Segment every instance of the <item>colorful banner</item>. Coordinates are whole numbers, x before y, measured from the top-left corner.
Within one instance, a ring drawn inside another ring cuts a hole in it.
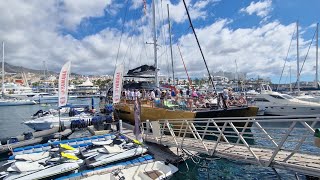
[[[67,104],[68,96],[68,84],[71,65],[71,61],[67,61],[69,62],[65,63],[60,72],[59,79],[59,101],[58,103],[59,107],[64,106]]]
[[[114,74],[113,81],[113,103],[119,103],[121,98],[122,85],[122,81],[124,69],[124,65],[122,64],[121,64],[117,66]]]

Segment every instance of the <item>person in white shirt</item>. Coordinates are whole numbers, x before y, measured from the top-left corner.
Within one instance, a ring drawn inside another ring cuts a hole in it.
[[[135,96],[135,94],[134,90],[131,90],[130,93],[131,98],[129,99],[134,100]]]
[[[126,92],[126,99],[131,99],[129,98],[130,94],[130,90],[128,89],[124,92]]]
[[[152,90],[150,94],[151,100],[155,100],[155,92]]]

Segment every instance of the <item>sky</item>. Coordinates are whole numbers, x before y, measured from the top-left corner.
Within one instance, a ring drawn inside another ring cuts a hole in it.
[[[45,0],[11,0],[9,1],[0,1],[0,40],[5,42],[5,61],[11,64],[36,69],[44,69],[44,61],[48,70],[59,72],[64,63],[71,60],[72,64],[71,69],[73,73],[88,75],[112,75],[116,65],[123,63],[126,71],[144,64],[154,65],[153,37],[152,14],[152,0]],[[270,78],[273,83],[287,83],[296,81],[297,67],[297,41],[296,22],[299,22],[298,38],[299,42],[299,61],[302,81],[315,81],[316,45],[314,36],[317,24],[320,20],[320,0],[262,0],[258,1],[246,0],[185,0],[208,67],[210,72],[247,72],[247,78]],[[188,74],[192,77],[203,77],[207,75],[207,71],[188,20],[182,0],[155,0],[155,12],[158,66],[161,74],[171,76],[172,70],[169,41],[168,18],[167,3],[169,7],[172,37],[173,67],[175,77],[186,78],[186,73],[183,65],[182,58],[185,63]]]

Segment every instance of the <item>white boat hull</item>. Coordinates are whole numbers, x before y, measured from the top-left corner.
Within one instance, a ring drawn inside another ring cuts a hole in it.
[[[307,107],[289,106],[262,106],[265,108],[264,115],[273,115],[278,116],[295,115],[307,115],[316,114],[320,114],[320,107]]]
[[[60,121],[58,116],[48,115],[50,116],[45,116],[37,119],[31,120],[24,122],[24,124],[35,130],[45,130],[50,129],[55,127],[59,127],[59,122],[61,122],[61,126],[62,125],[66,127],[69,128],[72,120],[80,120],[78,119],[85,120],[91,120],[92,118],[92,116],[88,115],[82,115],[70,117],[60,117]]]
[[[38,171],[33,171],[22,173],[13,174],[9,174],[6,178],[3,179],[7,180],[11,180],[16,179],[23,180],[40,179],[44,179],[53,176],[61,174],[75,170],[79,168],[79,167],[78,163],[65,163],[54,166],[51,166],[45,169]]]
[[[96,174],[92,173],[92,176],[88,176],[82,179],[91,180],[100,179],[109,180],[113,180],[122,178],[125,179],[131,179],[140,180],[153,179],[155,180],[166,179],[170,177],[176,172],[178,171],[178,168],[170,164],[166,165],[164,162],[158,161],[154,161],[156,162],[149,162],[144,164],[140,164],[129,168],[124,169],[118,168],[122,170],[113,170],[113,173]],[[118,171],[117,175],[114,174]]]
[[[118,161],[121,160],[129,158],[143,154],[147,152],[147,149],[142,147],[137,147],[139,148],[133,148],[120,153],[108,154],[102,154],[95,157],[88,158],[86,159],[86,163],[88,167],[95,167]]]

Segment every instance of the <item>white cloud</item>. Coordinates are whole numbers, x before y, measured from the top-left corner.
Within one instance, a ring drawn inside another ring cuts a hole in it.
[[[75,0],[77,1],[71,0],[63,0],[65,1],[60,1],[59,5],[60,11],[60,20],[62,21],[63,25],[67,27],[69,29],[74,30],[79,23],[80,23],[83,18],[90,17],[96,17],[103,16],[104,14],[104,9],[105,9],[107,5],[111,4],[111,0]],[[114,13],[114,10],[110,12]]]
[[[208,15],[207,7],[210,6],[216,5],[221,0],[203,0],[195,1],[195,3],[192,3],[191,0],[186,0],[186,4],[191,15],[192,20],[201,19],[205,19]],[[182,0],[177,4],[173,4],[168,0],[164,0],[159,3],[158,7],[160,7],[162,2],[162,6],[164,7],[163,12],[166,16],[167,12],[166,8],[167,4],[169,4],[170,12],[170,17],[173,21],[177,23],[181,23],[187,20],[187,14]]]
[[[266,0],[264,1],[260,1],[256,2],[256,3],[252,1],[248,7],[240,9],[240,12],[244,12],[250,14],[248,15],[256,14],[258,16],[263,18],[264,17],[268,16],[272,9],[271,7],[272,5],[272,0]]]
[[[196,31],[210,70],[216,72],[220,70],[224,71],[235,72],[235,67],[234,60],[237,59],[238,66],[238,70],[242,72],[247,72],[249,76],[254,77],[260,76],[261,77],[280,76],[284,61],[290,42],[292,33],[295,28],[295,24],[283,25],[276,21],[254,28],[246,28],[232,29],[227,26],[228,20],[221,20],[201,29],[196,29]],[[199,76],[206,72],[204,64],[194,38],[194,37],[191,33],[180,38],[180,43],[182,46],[182,52],[190,74]],[[296,63],[295,60],[296,52],[294,41],[290,51],[289,58],[293,68]],[[308,61],[307,60],[302,74],[312,74],[312,72],[307,70],[313,68],[314,61]],[[307,50],[306,41],[300,37],[300,53],[304,56]],[[183,67],[181,62],[179,66],[177,63],[177,68],[181,70],[181,75],[183,75]],[[310,59],[314,59],[314,53],[310,52],[309,57]],[[291,73],[295,73],[294,67]]]
[[[6,42],[5,56],[6,62],[14,65],[37,69],[43,69],[42,61],[46,61],[49,70],[58,72],[63,64],[68,60],[72,60],[72,72],[82,74],[111,74],[114,68],[121,34],[121,30],[113,27],[106,28],[95,34],[87,36],[80,40],[76,39],[70,35],[62,35],[60,31],[61,27],[61,17],[69,18],[71,14],[78,15],[81,19],[64,21],[70,22],[69,27],[76,26],[84,18],[99,15],[107,5],[102,3],[99,8],[95,5],[86,5],[90,7],[96,7],[97,13],[77,11],[78,7],[70,7],[69,14],[61,14],[61,4],[57,4],[56,0],[39,1],[35,0],[26,2],[21,0],[13,0],[5,2],[0,1],[0,37]],[[211,71],[235,71],[234,59],[237,59],[238,71],[247,72],[251,76],[267,77],[280,75],[295,24],[284,25],[277,21],[261,24],[256,27],[233,29],[229,27],[230,19],[220,19],[214,23],[206,25],[201,29],[196,29],[197,34],[209,67]],[[124,62],[127,69],[143,64],[153,64],[153,46],[145,44],[145,42],[152,42],[152,37],[149,13],[135,22],[129,22],[127,28],[133,27],[141,33],[124,32],[118,58],[118,63]],[[193,34],[189,30],[188,33],[180,37],[178,41],[181,46],[182,54],[187,67],[191,76],[201,76],[207,73]],[[168,35],[159,34],[158,43],[160,44],[158,52],[161,73],[168,74],[170,65],[169,50],[164,44],[163,38]],[[177,46],[175,43],[173,47],[176,77],[186,77]],[[312,47],[305,65],[302,76],[314,73],[312,69],[314,65],[314,47]],[[309,41],[300,36],[300,49],[301,59],[306,54]],[[181,14],[175,18],[175,22],[183,22],[184,7],[174,9],[170,8],[173,15],[180,10]],[[289,59],[294,75],[295,53],[294,44],[292,44]],[[193,6],[202,7],[209,6],[205,2],[199,1]],[[167,24],[164,24],[164,31],[167,31]],[[160,22],[157,27],[162,27]],[[195,18],[194,14],[190,15]]]

